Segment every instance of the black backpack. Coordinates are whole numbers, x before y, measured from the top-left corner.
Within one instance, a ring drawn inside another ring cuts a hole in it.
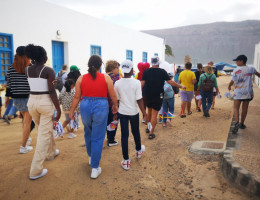
[[[62,77],[65,72],[61,73],[62,72],[59,72],[57,78],[56,90],[57,88],[59,91],[60,93],[63,87]]]
[[[203,75],[207,78],[203,80],[202,86],[202,90],[206,92],[212,92],[213,91],[214,83],[212,79],[211,78],[213,74],[209,75],[211,76],[206,76],[205,74]]]

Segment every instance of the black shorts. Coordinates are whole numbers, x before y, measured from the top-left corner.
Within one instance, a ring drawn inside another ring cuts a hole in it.
[[[147,103],[147,107],[150,108],[155,109],[153,110],[159,111],[161,108],[163,100],[162,98],[149,98],[147,97],[146,99]]]
[[[254,99],[252,98],[248,99],[236,99],[234,100],[245,101],[252,101]]]
[[[0,96],[0,107],[2,107],[2,98]]]

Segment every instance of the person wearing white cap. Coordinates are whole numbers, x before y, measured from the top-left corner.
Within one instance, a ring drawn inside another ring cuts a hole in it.
[[[164,69],[159,68],[160,60],[159,62],[159,57],[156,56],[151,58],[151,63],[152,67],[144,71],[142,81],[141,80],[142,88],[145,84],[146,86],[146,95],[147,99],[148,115],[148,121],[150,121],[152,125],[152,128],[149,134],[149,135],[148,139],[152,139],[155,138],[154,130],[156,126],[158,112],[161,108],[163,100],[164,86],[164,82],[166,81],[171,85],[176,87],[185,89],[185,86],[183,86],[177,83],[170,79],[169,75],[167,73]]]
[[[121,139],[122,151],[124,160],[121,163],[122,168],[126,170],[130,170],[130,161],[128,153],[129,124],[129,120],[130,122],[131,128],[135,143],[136,155],[137,158],[141,158],[141,157],[145,150],[145,146],[141,144],[141,140],[139,126],[139,114],[138,105],[144,117],[145,123],[147,123],[147,115],[145,111],[142,96],[141,84],[138,80],[131,78],[133,73],[133,63],[129,60],[125,60],[121,65],[122,72],[124,75],[124,77],[117,81],[116,81],[114,86],[119,102],[118,116],[120,120],[121,130]]]

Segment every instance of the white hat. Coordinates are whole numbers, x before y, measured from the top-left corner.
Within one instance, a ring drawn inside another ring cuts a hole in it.
[[[151,64],[152,66],[156,66],[160,64],[159,57],[157,56],[153,57],[151,59]]]
[[[133,68],[133,64],[132,61],[128,60],[126,60],[121,63],[122,73],[130,73],[131,69]]]

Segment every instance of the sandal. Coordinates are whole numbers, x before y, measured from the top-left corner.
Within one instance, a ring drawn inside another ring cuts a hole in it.
[[[191,110],[188,114],[189,115],[191,115],[192,114]]]
[[[151,133],[153,134],[149,134],[148,140],[149,138],[150,140],[155,138],[155,134]]]
[[[184,118],[187,116],[184,114],[183,114],[179,117]]]
[[[198,108],[198,112],[201,112],[201,110],[202,109]]]
[[[150,133],[149,129],[147,127],[146,129],[146,133]]]

